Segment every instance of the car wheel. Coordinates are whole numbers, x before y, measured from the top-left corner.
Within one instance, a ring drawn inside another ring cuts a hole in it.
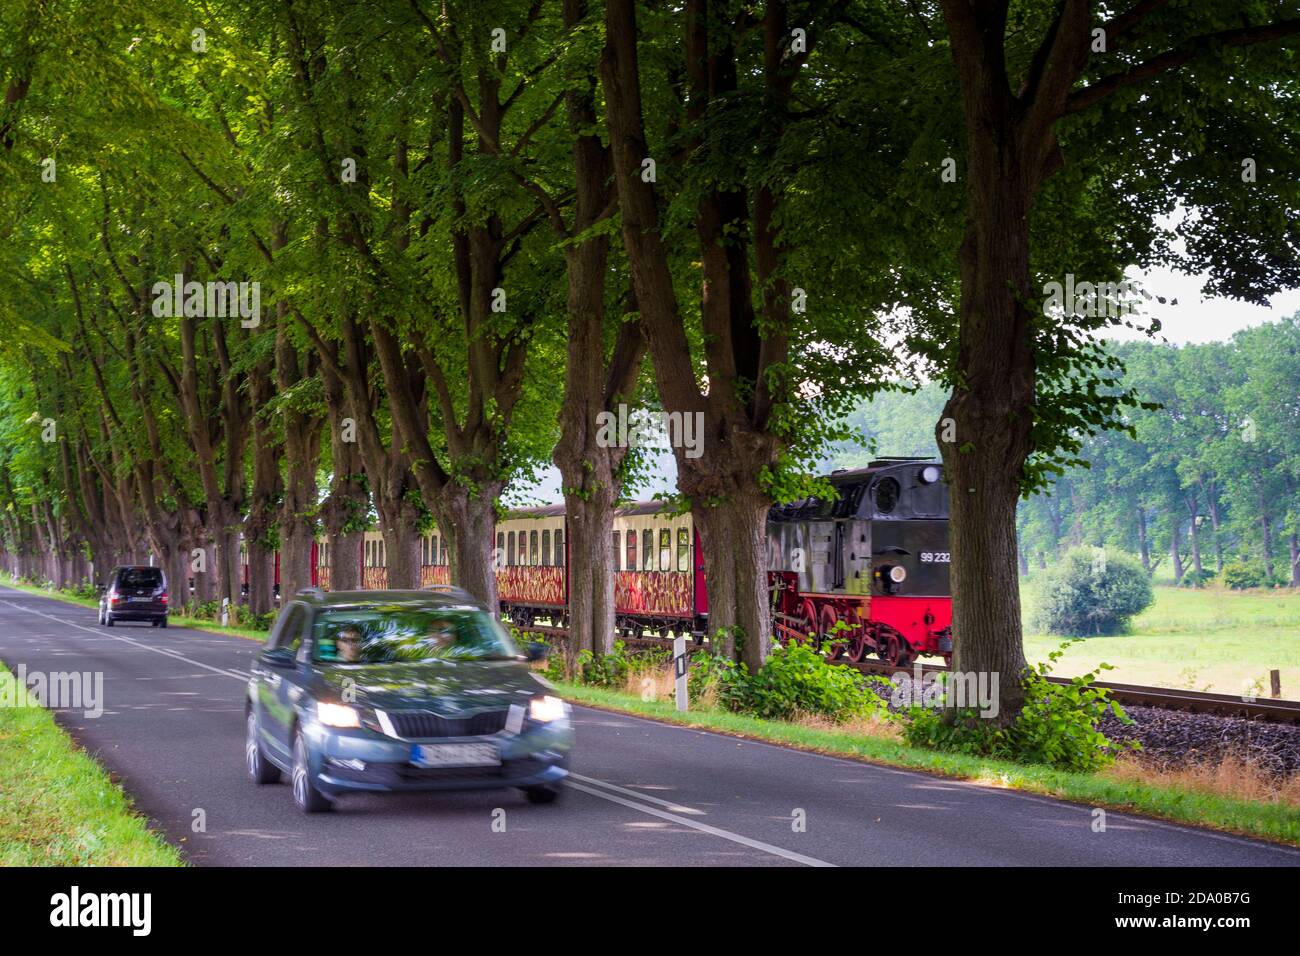
[[[277,783],[281,777],[281,771],[265,759],[258,736],[256,715],[250,707],[246,722],[246,768],[249,778],[255,783],[261,785]]]
[[[294,735],[292,774],[292,791],[295,804],[303,813],[318,813],[332,808],[332,802],[314,786],[310,778],[308,753],[303,735],[299,729]]]
[[[159,627],[159,621],[156,619],[150,622],[151,627],[155,628]]]
[[[539,785],[524,788],[524,792],[529,802],[533,804],[548,804],[557,800],[562,792],[560,786],[548,785]]]
[[[109,627],[114,627],[114,621],[111,613],[106,612],[104,624]]]
[[[98,610],[97,615],[98,624],[102,626],[105,624],[104,612],[102,608]]]
[[[163,628],[168,628],[168,618],[164,616],[161,621],[159,626]]]

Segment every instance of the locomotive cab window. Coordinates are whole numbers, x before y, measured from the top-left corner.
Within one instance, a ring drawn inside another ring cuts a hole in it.
[[[896,479],[890,477],[886,477],[877,482],[873,491],[873,495],[876,511],[881,514],[891,514],[897,506],[900,492],[900,486]]]

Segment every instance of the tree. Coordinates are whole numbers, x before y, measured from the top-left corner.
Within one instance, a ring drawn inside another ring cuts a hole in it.
[[[1259,147],[1277,161],[1287,153],[1267,128],[1295,120],[1282,93],[1259,79],[1286,76],[1295,66],[1283,49],[1250,50],[1251,91],[1244,102],[1228,71],[1245,56],[1240,49],[1289,39],[1300,31],[1300,20],[1246,21],[1214,4],[1171,5],[1143,0],[1120,12],[1082,0],[1048,4],[943,0],[941,5],[958,78],[965,133],[966,230],[959,253],[958,353],[950,375],[955,388],[944,413],[955,425],[957,440],[941,445],[951,491],[952,578],[956,669],[1020,674],[1024,668],[1015,551],[1015,503],[1025,482],[1037,483],[1030,455],[1049,458],[1078,426],[1097,427],[1114,418],[1117,403],[1086,389],[1064,401],[1044,387],[1074,373],[1088,377],[1098,361],[1069,331],[1080,326],[1072,308],[1039,318],[1033,286],[1035,225],[1057,231],[1074,218],[1053,207],[1062,172],[1073,187],[1087,184],[1069,171],[1107,173],[1145,197],[1136,213],[1118,217],[1128,228],[1111,236],[1096,236],[1091,255],[1064,262],[1102,266],[1110,252],[1111,267],[1092,274],[1112,281],[1128,256],[1153,256],[1150,216],[1175,187],[1207,210],[1189,231],[1192,262],[1215,265],[1215,283],[1222,291],[1256,300],[1298,278],[1293,233],[1252,213],[1265,192],[1283,204],[1281,177],[1268,172],[1249,191],[1227,185],[1241,182],[1240,151]],[[1013,720],[1022,700],[1018,681],[1003,680],[1001,714]],[[1145,138],[1091,135],[1103,121],[1110,129],[1146,131]],[[1222,154],[1202,149],[1204,138],[1234,144]],[[1252,264],[1240,247],[1269,250],[1267,259]],[[1207,120],[1199,123],[1187,105],[1192,101]],[[1151,144],[1150,130],[1166,134]]]

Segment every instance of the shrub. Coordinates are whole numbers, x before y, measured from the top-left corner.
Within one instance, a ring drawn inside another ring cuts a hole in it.
[[[839,723],[856,717],[887,714],[886,702],[871,688],[867,679],[854,669],[829,663],[822,653],[802,641],[776,646],[757,673],[752,675],[734,660],[701,652],[694,656],[688,680],[689,693],[693,702],[714,702],[726,709],[763,718],[787,720],[803,714],[823,716]]]
[[[1213,581],[1217,573],[1209,569],[1203,569],[1198,572],[1193,569],[1182,576],[1178,584],[1183,587],[1196,588],[1203,587]]]
[[[1081,636],[1124,633],[1131,618],[1153,603],[1154,596],[1150,581],[1138,562],[1130,556],[1111,551],[1099,552],[1105,559],[1099,560],[1094,549],[1082,548],[1070,551],[1061,562],[1043,576],[1038,592],[1035,626],[1044,632],[1073,636]]]
[[[98,588],[94,583],[88,582],[83,582],[76,585],[62,589],[66,592],[77,598],[87,600],[98,600],[99,596]]]
[[[789,719],[799,714],[816,714],[838,721],[884,713],[887,709],[885,703],[867,684],[863,677],[856,669],[830,663],[822,653],[804,642],[791,642],[785,645],[776,645],[760,669],[746,681],[745,696],[746,710],[761,718]]]
[[[911,707],[905,716],[904,738],[911,744],[937,750],[1040,764],[1075,772],[1093,772],[1110,764],[1119,749],[1138,749],[1136,742],[1114,742],[1098,729],[1101,721],[1107,714],[1114,714],[1124,725],[1132,723],[1117,702],[1110,700],[1107,690],[1093,686],[1097,675],[1091,672],[1062,685],[1047,680],[1049,672],[1071,642],[1048,655],[1050,659],[1031,668],[1021,677],[1026,699],[1021,712],[1010,726],[998,727],[971,708],[948,713],[934,708]]]
[[[1223,572],[1223,581],[1228,588],[1238,590],[1261,587],[1270,587],[1287,584],[1285,578],[1277,574],[1269,575],[1261,561],[1239,558],[1225,564]]]

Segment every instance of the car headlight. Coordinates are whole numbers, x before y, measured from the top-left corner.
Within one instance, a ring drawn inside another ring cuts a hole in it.
[[[932,484],[938,482],[941,476],[941,469],[937,466],[931,465],[923,468],[920,474],[921,481],[926,484]]]
[[[891,568],[889,572],[890,579],[895,583],[901,583],[905,580],[907,573],[905,569],[901,566],[896,565]]]
[[[530,717],[534,720],[541,722],[550,722],[564,718],[567,714],[568,707],[562,699],[552,696],[542,696],[544,697],[533,698],[530,703]]]
[[[360,727],[360,721],[358,713],[355,708],[347,705],[330,703],[318,703],[316,708],[318,721],[328,726],[343,728],[353,728]]]

